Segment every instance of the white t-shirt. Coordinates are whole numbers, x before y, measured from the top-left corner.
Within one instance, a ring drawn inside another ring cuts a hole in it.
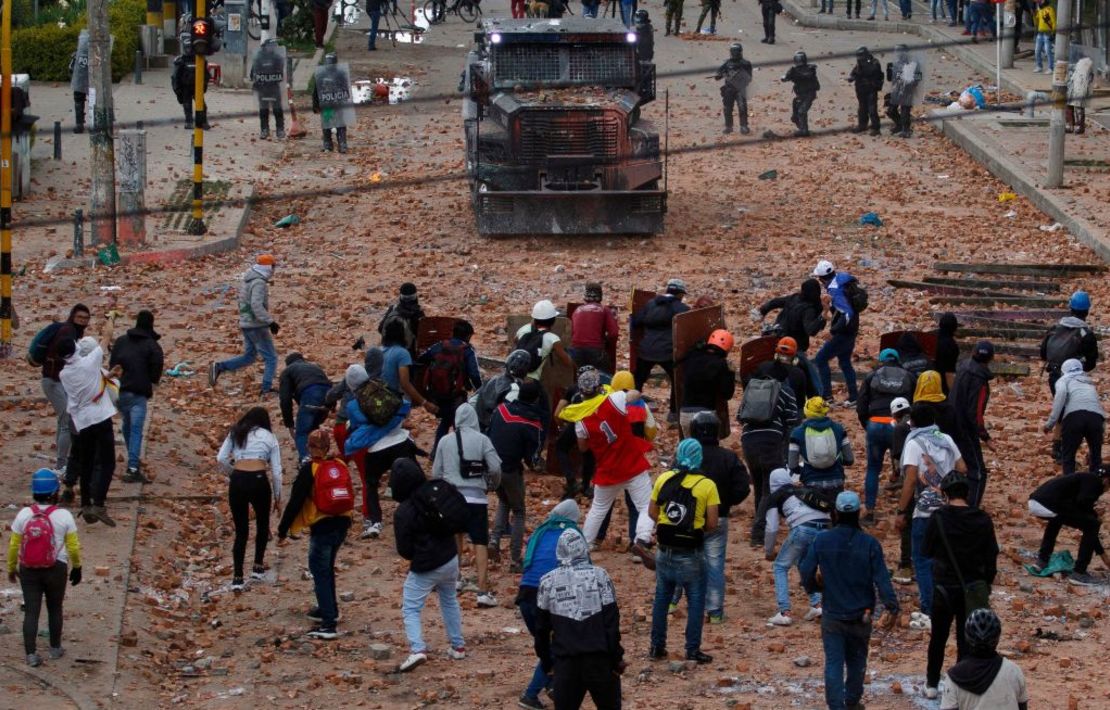
[[[926,518],[945,503],[939,488],[941,479],[949,472],[954,470],[956,462],[959,458],[958,448],[950,436],[937,431],[930,434],[907,439],[899,466],[904,470],[907,466],[916,466],[920,491],[913,514],[913,518]]]
[[[533,371],[529,373],[529,376],[539,381],[543,368],[547,361],[556,343],[560,342],[561,338],[556,334],[550,330],[544,332],[540,352],[541,362],[540,366]],[[521,327],[516,334],[516,340],[518,341],[534,327],[529,323]]]
[[[1028,695],[1024,675],[1020,668],[1008,659],[1003,659],[1001,668],[991,685],[983,695],[976,695],[962,689],[950,680],[946,673],[941,682],[941,695],[940,710],[1017,710],[1018,703],[1028,703]]]
[[[77,529],[75,521],[71,513],[67,509],[59,507],[50,513],[49,518],[53,526],[55,557],[57,561],[68,564],[69,560],[65,544],[66,533],[76,533]],[[11,532],[22,535],[27,524],[33,516],[32,510],[29,506],[23,508],[17,515],[11,526]],[[39,504],[39,511],[44,511],[50,506]]]

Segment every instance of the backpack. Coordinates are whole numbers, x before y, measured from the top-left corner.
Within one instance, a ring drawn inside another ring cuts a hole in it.
[[[912,376],[907,370],[900,367],[882,366],[876,370],[871,382],[871,388],[878,393],[890,396],[901,396],[912,393]]]
[[[52,322],[37,332],[28,347],[27,362],[34,367],[41,367],[45,362],[49,347],[64,323],[60,322]]]
[[[32,518],[24,526],[19,553],[19,564],[28,568],[43,569],[53,567],[57,560],[54,539],[54,526],[49,516],[57,507],[52,505],[42,510],[38,505],[31,505]]]
[[[446,535],[464,532],[467,527],[469,512],[465,498],[451,482],[440,479],[425,482],[417,491],[413,498],[414,504],[425,519],[433,532]]]
[[[427,367],[424,374],[424,389],[430,398],[437,401],[452,401],[465,394],[466,374],[465,358],[467,345],[456,346],[452,344],[450,340],[443,340],[441,347]]]
[[[359,408],[370,424],[377,426],[386,426],[402,406],[402,398],[381,380],[372,379],[359,388],[355,395]]]
[[[740,408],[737,417],[740,422],[746,424],[763,424],[770,423],[774,418],[777,411],[777,405],[782,383],[772,378],[752,379],[745,389]]]
[[[533,327],[518,339],[515,345],[515,349],[527,351],[530,357],[529,372],[533,372],[543,364],[542,352],[544,336],[548,331],[542,331]]]
[[[824,429],[818,429],[808,426],[804,428],[806,460],[811,467],[819,469],[828,469],[835,465],[838,459],[838,448],[836,434],[831,426]]]
[[[316,508],[322,515],[337,516],[351,512],[354,508],[354,492],[349,469],[339,461],[332,458],[324,461],[312,463],[314,480],[313,491],[313,502]]]
[[[1049,335],[1046,344],[1046,362],[1058,369],[1065,360],[1075,357],[1079,353],[1086,328],[1074,328],[1057,325],[1053,327],[1052,331]]]
[[[692,489],[681,485],[689,474],[685,471],[678,471],[661,486],[656,501],[668,522],[657,525],[657,538],[660,544],[683,548],[695,548],[701,546],[704,538],[704,529],[694,529],[697,502]]]
[[[869,297],[867,292],[854,277],[842,286],[849,303],[856,314],[860,314],[868,308],[869,302]]]
[[[834,508],[834,501],[826,492],[810,487],[803,486],[794,490],[794,495],[800,502],[813,509],[823,513],[831,514]]]

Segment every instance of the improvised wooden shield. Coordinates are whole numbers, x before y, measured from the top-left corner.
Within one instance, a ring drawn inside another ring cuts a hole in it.
[[[616,345],[615,341],[610,345],[607,341],[605,350],[606,364],[607,368],[606,372],[611,375],[617,371],[616,360],[617,358]],[[571,302],[567,304],[566,314],[567,318],[571,319],[575,310],[582,304],[575,302]],[[619,315],[615,305],[610,304],[607,307],[616,319]],[[619,318],[618,320],[618,328],[619,326]]]
[[[907,333],[914,336],[922,350],[928,357],[931,360],[935,361],[937,342],[937,334],[933,331],[912,331],[902,330],[900,331],[893,331],[883,334],[880,339],[880,350],[888,348],[897,349],[898,342],[903,335]]]
[[[758,366],[764,362],[771,360],[774,356],[776,346],[780,336],[763,336],[748,340],[740,346],[740,374],[742,382],[747,382],[753,375]]]
[[[639,345],[643,338],[644,334],[644,328],[640,327],[630,327],[629,336],[629,367],[630,371],[635,372],[638,349]],[[657,292],[638,289],[634,289],[631,295],[630,308],[630,314],[636,314],[654,298],[658,295]]]
[[[555,474],[559,473],[555,452],[555,443],[558,433],[558,427],[554,417],[554,409],[568,387],[575,382],[575,372],[555,358],[549,358],[545,364],[541,374],[540,383],[545,393],[550,409],[550,424],[546,433],[547,438],[546,455],[546,472]],[[510,350],[514,348],[516,341],[516,333],[522,326],[532,323],[531,315],[509,315],[507,321],[507,338]],[[550,329],[559,336],[565,347],[569,346],[571,335],[571,325],[568,318],[559,316]]]
[[[675,369],[674,383],[676,405],[681,407],[685,374],[685,357],[700,343],[705,342],[713,331],[726,327],[722,306],[712,306],[704,308],[694,309],[676,315],[672,322]],[[726,438],[730,431],[730,422],[727,399],[718,399],[716,410],[720,423],[720,438]]]
[[[418,322],[416,341],[416,351],[418,356],[436,343],[451,337],[455,323],[462,319],[454,317],[446,317],[426,316]],[[422,396],[427,397],[424,379],[426,366],[415,361],[410,369],[410,380],[421,394]]]

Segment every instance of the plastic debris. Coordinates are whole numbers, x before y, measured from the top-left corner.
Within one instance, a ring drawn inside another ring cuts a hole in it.
[[[1000,203],[1004,203],[1012,201],[1016,199],[1017,195],[1012,192],[1003,192],[998,195],[997,201]]]
[[[183,361],[178,363],[172,368],[166,369],[164,374],[173,377],[185,377],[192,376],[196,372],[191,370],[187,369],[190,364],[188,361]]]
[[[766,180],[771,180],[776,179],[778,175],[777,170],[772,169],[764,172],[759,175],[757,179]]]
[[[286,228],[300,223],[301,219],[295,214],[290,214],[274,223],[274,227],[281,228]]]
[[[1009,218],[1014,218],[1016,217],[1018,213],[1014,210],[1009,210],[1004,216],[1004,217]]]
[[[868,225],[876,227],[882,227],[883,223],[877,212],[867,212],[860,217],[859,222],[860,225]]]
[[[1047,565],[1038,571],[1035,572],[1033,564],[1027,564],[1023,566],[1029,574],[1040,577],[1048,577],[1056,573],[1061,573],[1068,574],[1074,570],[1074,561],[1069,551],[1066,550],[1052,553]]]
[[[1051,225],[1040,225],[1039,230],[1043,232],[1055,232],[1062,228],[1062,224],[1058,222]]]
[[[106,266],[112,266],[120,263],[120,256],[116,244],[112,243],[104,246],[97,250],[97,260],[102,264]]]

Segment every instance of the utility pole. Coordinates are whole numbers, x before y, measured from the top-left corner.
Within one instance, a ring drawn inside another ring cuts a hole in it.
[[[1016,17],[1017,8],[1015,0],[1005,0],[1004,4],[998,8],[1003,15],[1002,30],[1000,37],[1003,43],[1001,49],[1001,60],[1000,64],[1002,68],[1013,68],[1015,46],[1019,38],[1016,33],[1017,28]],[[1015,21],[1012,25],[1008,22],[1012,17]]]
[[[93,127],[90,133],[92,178],[90,202],[91,235],[94,244],[116,243],[116,203],[114,141],[113,134],[114,112],[112,93],[111,60],[110,51],[111,46],[107,10],[107,0],[89,0],[88,5],[90,101],[93,113]]]
[[[1053,73],[1052,109],[1050,123],[1048,167],[1044,186],[1048,188],[1058,188],[1063,186],[1063,178],[1065,143],[1065,114],[1066,108],[1069,41],[1071,26],[1071,0],[1058,0],[1055,51],[1055,65]]]
[[[206,55],[197,51],[194,43],[195,70],[194,85],[195,111],[194,120],[194,140],[193,159],[194,163],[192,213],[186,232],[192,235],[203,235],[208,231],[203,218],[203,147],[204,131],[203,126],[207,125],[205,102]],[[194,20],[203,20],[206,16],[206,0],[196,0],[196,11]],[[208,41],[215,41],[211,37]]]
[[[11,40],[12,0],[5,0],[0,11],[0,89],[0,167],[0,359],[9,358],[12,352],[12,251],[11,218],[13,174],[14,170],[12,159],[12,90],[13,86]]]

